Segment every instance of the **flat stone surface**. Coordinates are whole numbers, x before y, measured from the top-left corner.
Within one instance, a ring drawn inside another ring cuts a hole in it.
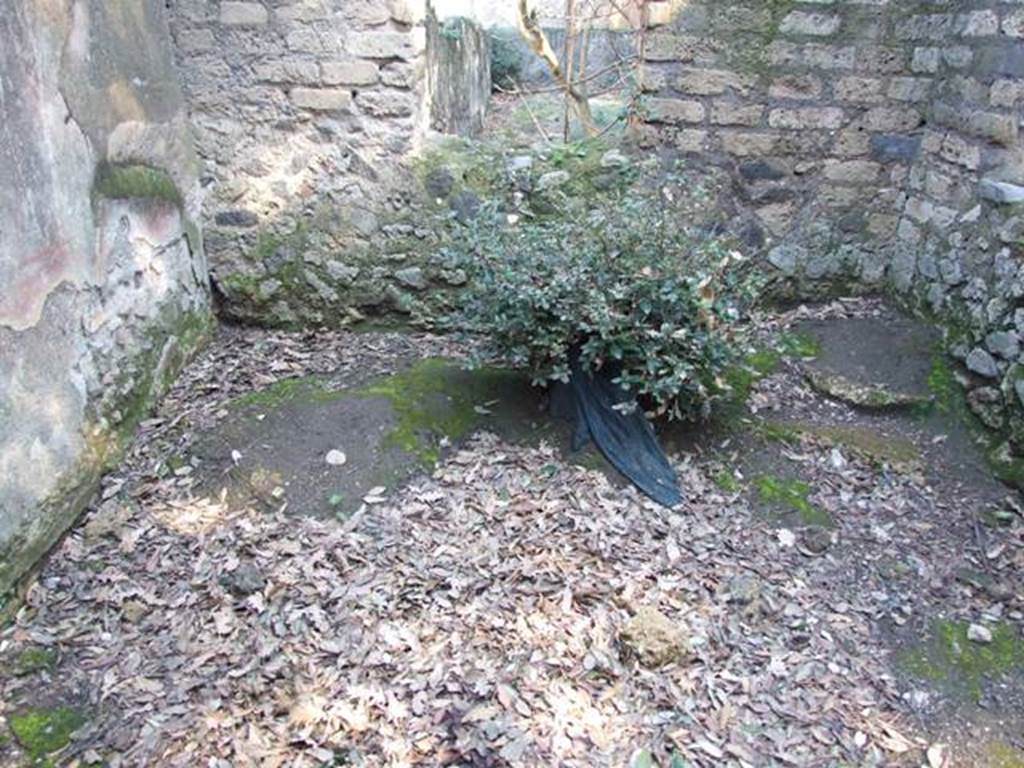
[[[285,505],[289,514],[317,516],[351,515],[368,495],[389,495],[414,477],[430,470],[435,460],[477,430],[487,429],[510,439],[553,438],[555,443],[568,446],[568,426],[553,422],[541,407],[540,396],[525,376],[502,371],[466,371],[457,364],[432,359],[399,372],[398,376],[412,375],[415,380],[406,394],[397,386],[398,398],[377,388],[389,386],[390,376],[361,385],[335,389],[320,379],[292,379],[235,401],[228,416],[217,429],[198,436],[195,449],[202,490],[217,496],[224,488],[235,505],[255,503],[271,511]],[[324,458],[343,450],[345,462],[330,462]]]
[[[813,321],[799,325],[797,330],[811,335],[819,342],[821,350],[816,359],[807,363],[809,369],[840,376],[859,385],[884,388],[893,392],[922,397],[928,397],[927,377],[939,340],[938,335],[934,329],[916,320],[893,316],[880,318],[854,318],[841,321]]]

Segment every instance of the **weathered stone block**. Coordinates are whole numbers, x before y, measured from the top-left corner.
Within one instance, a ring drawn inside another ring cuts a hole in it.
[[[862,160],[837,161],[830,160],[825,162],[824,171],[825,177],[832,181],[847,183],[868,183],[876,181],[881,167],[877,162]]]
[[[918,47],[914,49],[911,67],[914,72],[923,73],[934,73],[938,71],[941,58],[941,49],[932,47]]]
[[[820,36],[829,36],[838,31],[841,23],[841,16],[834,14],[794,10],[789,12],[783,19],[779,26],[779,31],[785,34]]]
[[[940,98],[945,97],[950,93],[958,95],[961,99],[977,102],[984,102],[988,95],[988,85],[974,78],[961,75],[956,75],[945,79],[940,84],[944,92],[940,94]]]
[[[396,58],[405,60],[412,59],[422,50],[422,44],[417,42],[412,33],[385,31],[376,31],[372,32],[363,32],[352,37],[349,42],[349,52],[356,57],[374,59],[389,59]]]
[[[687,63],[695,63],[706,57],[701,54],[707,50],[707,43],[699,37],[658,32],[647,37],[644,54],[647,61],[661,62],[665,61]]]
[[[739,165],[738,170],[742,178],[748,182],[765,181],[774,181],[779,180],[785,177],[786,172],[777,166],[763,160],[757,160],[744,162]]]
[[[251,211],[242,209],[229,210],[219,211],[214,218],[215,223],[219,226],[238,227],[247,228],[256,226],[259,222],[258,215]]]
[[[378,66],[373,61],[359,60],[351,61],[333,61],[321,62],[319,77],[323,84],[332,86],[341,85],[359,86],[372,85],[378,82],[380,74]]]
[[[932,115],[936,124],[950,127],[969,135],[978,137],[1007,146],[1015,146],[1019,135],[1019,121],[1017,116],[979,111],[974,107],[960,108],[944,102],[936,102],[932,107]]]
[[[655,122],[670,123],[697,123],[702,122],[705,116],[705,107],[700,101],[662,98],[654,98],[649,101],[650,119]]]
[[[190,53],[202,52],[213,49],[216,45],[215,37],[212,30],[206,29],[183,29],[176,36],[176,40],[179,48],[183,51]]]
[[[895,77],[890,82],[888,90],[888,96],[896,101],[918,102],[927,100],[932,83],[932,79],[913,77]]]
[[[985,338],[985,345],[990,352],[995,355],[1004,359],[1013,360],[1020,354],[1020,340],[1017,334],[1011,331],[996,331],[988,334]]]
[[[904,40],[917,40],[922,39],[941,40],[951,35],[954,28],[954,16],[950,14],[926,14],[912,16],[898,22],[895,28],[896,38]]]
[[[717,100],[712,103],[711,116],[711,123],[718,125],[734,125],[755,126],[760,123],[764,113],[764,106],[756,104],[739,104],[731,102]]]
[[[253,71],[256,78],[262,82],[282,84],[316,85],[319,79],[319,71],[316,62],[290,59],[286,60],[254,64]]]
[[[380,80],[386,85],[399,88],[410,88],[414,86],[416,82],[416,69],[413,64],[399,61],[395,61],[388,64],[380,69]]]
[[[884,81],[878,78],[852,77],[839,78],[834,87],[836,98],[841,101],[866,102],[881,102],[884,98]]]
[[[941,50],[942,60],[950,67],[958,69],[962,69],[970,65],[973,59],[973,52],[968,46],[946,45]]]
[[[768,122],[772,128],[806,129],[820,128],[827,129],[836,129],[842,125],[844,114],[842,109],[835,107],[808,107],[804,108],[774,109],[769,113]]]
[[[266,25],[269,20],[269,13],[267,9],[262,3],[254,2],[240,2],[232,0],[225,0],[221,3],[219,19],[220,23],[227,26],[259,26]]]
[[[955,26],[960,35],[971,37],[976,37],[993,35],[997,33],[999,28],[999,22],[997,14],[991,10],[978,10],[957,16]]]
[[[891,238],[895,235],[899,217],[893,214],[869,214],[866,219],[866,228],[868,233],[874,237],[881,239]]]
[[[412,115],[414,108],[414,99],[410,93],[394,91],[364,91],[359,93],[356,99],[356,104],[366,113],[376,117],[395,117]]]
[[[777,148],[778,136],[771,133],[756,133],[723,131],[720,137],[723,148],[727,153],[738,156],[751,156],[771,154]]]
[[[754,82],[755,78],[724,70],[712,70],[700,68],[684,68],[679,74],[676,84],[676,89],[685,94],[704,95],[716,95],[732,90],[741,94],[746,93]]]
[[[835,156],[845,158],[865,155],[869,152],[871,134],[856,128],[842,129],[837,135],[831,151]]]
[[[852,69],[856,59],[856,48],[852,46],[834,46],[812,43],[797,43],[789,41],[775,40],[768,47],[768,62],[774,67],[804,67],[816,69],[831,70]]]
[[[1018,38],[1024,37],[1024,10],[1019,10],[1007,15],[1002,22],[1002,29],[1003,33],[1011,37]]]
[[[949,226],[956,218],[955,210],[936,205],[932,201],[918,197],[911,197],[907,202],[904,210],[905,214],[921,224],[931,224],[938,228],[943,229]]]
[[[978,195],[984,199],[1001,204],[1017,204],[1024,203],[1024,186],[1017,185],[1002,181],[987,178],[980,181],[978,187]]]
[[[874,107],[863,113],[857,121],[858,126],[870,131],[886,131],[899,132],[908,131],[918,127],[922,122],[923,118],[917,110],[908,108],[899,109],[884,107]]]
[[[910,163],[917,156],[921,142],[920,137],[889,134],[871,135],[870,142],[872,157],[881,162],[891,162]]]
[[[990,105],[997,107],[1015,108],[1024,101],[1024,81],[1020,80],[1000,79],[992,84],[990,91]]]
[[[769,88],[769,96],[778,99],[814,99],[820,96],[822,89],[822,83],[818,77],[811,75],[790,75],[777,78],[773,80]]]
[[[699,152],[705,150],[708,139],[708,134],[706,131],[694,129],[681,129],[676,134],[674,138],[675,147],[684,152]]]
[[[292,103],[298,107],[318,111],[338,111],[348,109],[352,101],[352,95],[350,91],[341,89],[322,89],[299,87],[292,89],[289,95]]]
[[[975,347],[968,355],[966,359],[966,365],[968,369],[986,378],[996,378],[999,374],[998,366],[995,360],[989,352],[980,347]]]

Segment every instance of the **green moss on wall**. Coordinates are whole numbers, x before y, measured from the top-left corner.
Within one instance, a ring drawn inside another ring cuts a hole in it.
[[[161,169],[139,164],[119,164],[103,163],[98,166],[93,184],[93,200],[100,198],[115,199],[152,199],[164,201],[183,208],[183,196],[169,175]]]
[[[14,588],[76,519],[95,494],[102,476],[119,462],[138,425],[171,383],[181,368],[205,342],[214,327],[213,316],[206,310],[184,313],[170,305],[152,325],[143,344],[144,350],[120,365],[121,375],[108,390],[122,394],[89,406],[82,430],[83,449],[74,465],[66,470],[49,496],[40,503],[37,511],[0,549],[0,618],[10,613],[17,605]],[[167,339],[173,336],[177,340],[173,352],[160,369],[161,357]]]

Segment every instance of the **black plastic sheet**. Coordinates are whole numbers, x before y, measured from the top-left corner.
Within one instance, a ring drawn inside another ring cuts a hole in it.
[[[571,377],[568,384],[555,383],[551,395],[552,414],[575,422],[572,444],[573,451],[583,448],[591,439],[609,462],[647,496],[666,507],[672,507],[683,501],[677,477],[659,443],[651,425],[631,393],[614,382],[618,372],[617,367],[605,365],[600,371],[584,370],[579,362],[578,355],[574,354],[570,362]]]

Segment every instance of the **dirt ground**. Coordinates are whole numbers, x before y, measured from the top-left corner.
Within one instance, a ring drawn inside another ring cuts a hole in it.
[[[511,434],[500,426],[501,398],[517,399],[518,421],[544,422],[542,398],[456,386],[427,391],[444,409],[424,415],[387,388],[424,358],[458,359],[461,350],[444,338],[418,334],[353,333],[288,334],[225,328],[142,428],[123,466],[105,479],[101,499],[51,554],[14,622],[0,631],[0,765],[295,766],[976,766],[996,768],[1024,765],[1024,528],[1017,493],[995,479],[982,434],[964,413],[931,333],[875,301],[846,300],[763,318],[764,337],[734,385],[745,394],[708,424],[663,432],[687,499],[675,510],[660,508],[620,481],[593,455],[569,455],[557,430]],[[353,464],[396,441],[418,459],[388,481],[344,479]],[[844,391],[891,395],[895,405],[852,406]],[[824,393],[820,377],[858,386]],[[878,355],[882,340],[902,354]]]

